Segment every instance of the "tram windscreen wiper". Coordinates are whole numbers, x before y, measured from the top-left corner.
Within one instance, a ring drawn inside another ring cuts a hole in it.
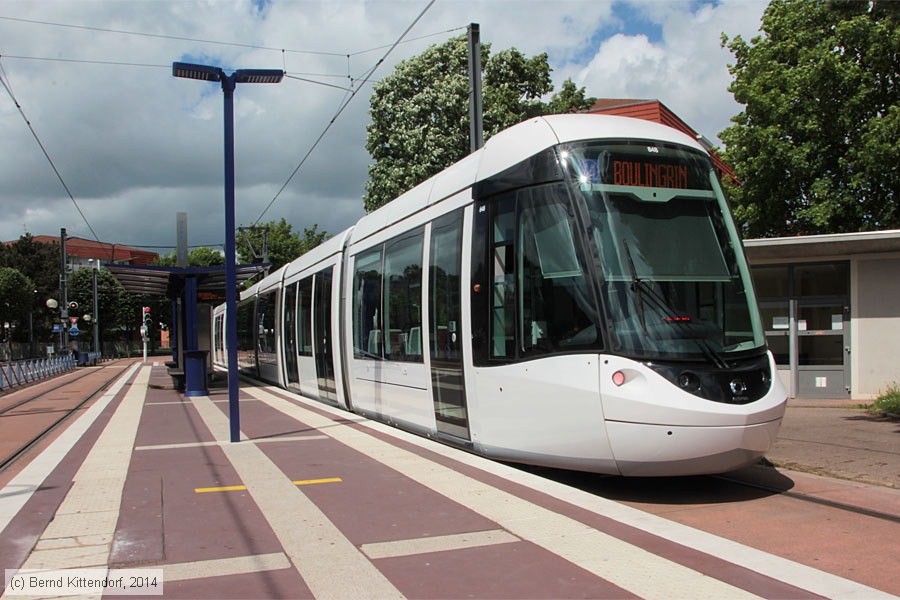
[[[637,302],[640,324],[645,334],[649,335],[646,325],[644,310],[644,296],[648,297],[663,314],[666,322],[678,328],[683,334],[682,339],[690,339],[714,365],[723,369],[728,369],[727,363],[721,355],[713,349],[705,339],[696,336],[689,317],[679,316],[663,297],[638,277],[627,241],[623,238],[623,246],[630,272],[632,283],[631,287],[637,297]]]
[[[630,250],[627,241],[624,237],[622,241],[625,254],[629,268],[631,277],[631,287],[637,298],[637,303],[639,322],[645,335],[649,335],[646,325],[642,290],[643,288],[643,281],[638,278]]]

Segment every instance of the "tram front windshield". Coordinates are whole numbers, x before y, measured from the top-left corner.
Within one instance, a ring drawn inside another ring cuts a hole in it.
[[[591,235],[600,263],[600,282],[606,319],[612,332],[615,352],[639,359],[676,360],[681,359],[711,361],[723,367],[727,358],[764,349],[764,339],[747,267],[727,204],[709,158],[702,153],[679,146],[659,143],[607,143],[568,146],[560,150],[560,157],[581,190],[590,219]]]

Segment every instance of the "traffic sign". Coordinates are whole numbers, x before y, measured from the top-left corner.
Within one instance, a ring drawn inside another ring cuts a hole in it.
[[[73,337],[77,336],[80,332],[81,331],[77,328],[78,327],[73,325],[68,331],[69,335]]]
[[[79,319],[79,317],[75,316],[70,316],[69,319],[70,323],[74,326],[77,322]]]

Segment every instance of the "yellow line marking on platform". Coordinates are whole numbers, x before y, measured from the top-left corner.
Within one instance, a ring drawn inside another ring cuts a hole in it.
[[[344,481],[340,478],[325,478],[321,479],[301,480],[291,482],[295,485],[308,485],[312,484],[329,483],[340,482]]]
[[[245,485],[237,485],[233,486],[210,487],[204,488],[195,488],[195,493],[225,492],[226,491],[240,491],[248,489]],[[308,485],[328,483],[342,482],[342,478],[325,478],[321,479],[301,480],[291,482],[293,484],[298,486],[303,485]]]
[[[195,493],[223,492],[226,491],[238,491],[247,489],[245,485],[237,485],[233,486],[212,487],[204,488],[195,488]]]

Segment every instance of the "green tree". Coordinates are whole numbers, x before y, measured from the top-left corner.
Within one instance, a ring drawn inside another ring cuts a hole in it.
[[[44,304],[50,298],[59,299],[60,248],[58,243],[47,244],[34,241],[32,234],[26,232],[17,240],[8,245],[0,244],[0,266],[18,270],[32,282],[31,309],[33,317],[30,321],[26,314],[21,325],[17,330],[16,338],[23,341],[28,339],[29,333],[27,324],[30,322],[34,332],[34,340],[44,340],[49,336],[51,327],[58,317],[58,313],[51,313]]]
[[[896,195],[900,187],[900,108],[897,85],[900,68],[900,2],[862,2],[842,0],[773,0],[762,17],[762,34],[749,41],[723,36],[723,43],[734,53],[735,63],[729,67],[734,79],[729,89],[745,108],[719,136],[727,148],[723,158],[732,165],[741,184],[732,189],[736,215],[747,235],[755,237],[875,230],[900,226]]]
[[[5,341],[11,338],[15,333],[15,339],[27,339],[28,333],[27,328],[34,295],[34,286],[31,280],[17,269],[2,266],[0,270],[0,337]]]
[[[16,241],[6,246],[0,244],[0,267],[15,268],[31,279],[37,292],[35,302],[42,305],[50,297],[57,297],[59,293],[60,257],[60,248],[58,243],[47,244],[34,241],[32,234],[26,232]]]
[[[197,267],[218,266],[224,265],[225,262],[222,253],[215,249],[203,246],[195,248],[189,251],[187,258],[189,266]],[[177,255],[174,251],[170,254],[161,255],[152,264],[155,266],[164,266],[173,267],[177,265]]]
[[[586,97],[586,91],[584,87],[580,88],[569,78],[563,82],[561,90],[554,94],[547,106],[546,114],[561,114],[572,113],[587,110],[596,103],[597,98],[593,97]]]
[[[295,233],[291,224],[287,223],[282,217],[279,222],[271,221],[252,228],[244,228],[236,235],[236,246],[238,257],[238,262],[243,263],[259,262],[263,259],[256,257],[262,254],[264,245],[264,229],[266,237],[265,241],[268,251],[268,260],[273,271],[290,262],[317,246],[329,237],[326,231],[318,232],[318,225],[314,224],[312,228],[304,228],[302,233]]]
[[[101,341],[117,341],[131,338],[132,332],[139,326],[138,305],[133,295],[127,292],[113,275],[105,269],[98,269],[97,276],[98,320]],[[78,339],[90,342],[93,334],[93,326],[91,322],[83,319],[84,315],[90,315],[93,320],[93,276],[91,268],[78,268],[68,277],[68,300],[78,302],[78,309],[69,315],[83,318],[76,324],[83,332]]]
[[[440,45],[433,45],[419,55],[399,63],[393,72],[375,85],[370,101],[371,124],[367,128],[367,149],[374,161],[370,166],[364,201],[365,209],[370,212],[464,157],[469,151],[469,103],[468,54],[466,36],[458,36]],[[563,90],[546,104],[540,99],[553,90],[547,56],[543,53],[529,58],[513,47],[491,56],[489,43],[482,45],[484,130],[485,138],[533,116],[558,112],[572,112],[589,108],[596,99],[585,97],[583,88],[579,90],[570,80],[563,84]]]

